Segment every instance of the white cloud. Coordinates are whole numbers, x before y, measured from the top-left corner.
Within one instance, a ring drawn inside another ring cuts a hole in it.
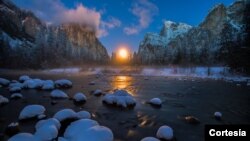
[[[98,33],[98,37],[104,37],[108,35],[108,30],[111,29],[116,28],[121,26],[121,21],[118,19],[114,17],[112,17],[110,16],[107,21],[101,21],[101,23],[100,28]]]
[[[135,27],[130,26],[132,27],[126,27],[124,28],[124,32],[128,35],[136,34],[140,31],[137,30],[139,29]]]
[[[142,30],[143,29],[147,28],[152,21],[154,16],[158,13],[158,7],[154,4],[148,0],[138,0],[137,2],[133,4],[131,10],[130,8],[130,12],[138,18],[138,23],[135,27],[135,25],[129,26],[124,28],[124,31],[127,35],[136,34]]]

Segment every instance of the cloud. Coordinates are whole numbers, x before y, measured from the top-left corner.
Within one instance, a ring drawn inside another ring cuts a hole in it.
[[[102,12],[95,9],[92,9],[87,7],[80,3],[75,6],[74,8],[70,9],[64,6],[64,4],[59,0],[21,0],[23,1],[17,0],[13,0],[17,5],[25,9],[27,9],[33,11],[37,16],[43,20],[48,23],[56,24],[69,23],[78,23],[86,26],[92,30],[96,32],[97,35],[103,35],[99,37],[102,37],[108,35],[108,29],[112,29],[113,28],[118,27],[122,24],[121,23],[117,18],[111,17],[107,21],[103,21],[101,20],[101,16]]]
[[[127,35],[137,34],[139,32],[137,27],[126,27],[125,26],[124,31]]]
[[[101,21],[100,29],[97,35],[99,37],[104,37],[108,35],[108,30],[111,29],[116,28],[121,26],[121,21],[118,19],[114,17],[110,16],[107,21]]]
[[[134,25],[128,26],[124,28],[124,32],[128,35],[135,34],[139,33],[140,31],[148,27],[149,25],[152,21],[154,16],[158,14],[158,7],[154,4],[148,0],[139,0],[133,4],[131,10],[130,8],[130,12],[138,18],[138,22],[137,25]]]

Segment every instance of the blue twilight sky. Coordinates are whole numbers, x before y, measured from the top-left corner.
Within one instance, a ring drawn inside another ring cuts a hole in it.
[[[163,20],[170,20],[176,22],[183,22],[195,26],[202,22],[210,9],[215,5],[221,3],[225,4],[227,6],[231,4],[235,0],[11,0],[19,7],[33,11],[36,15],[48,23],[56,24],[70,21],[83,23],[88,25],[95,29],[101,42],[108,50],[109,54],[121,45],[127,45],[133,52],[138,50],[139,43],[147,32],[159,32],[162,26]]]

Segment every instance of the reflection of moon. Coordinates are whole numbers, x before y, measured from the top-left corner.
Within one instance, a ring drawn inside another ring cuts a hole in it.
[[[129,76],[114,76],[112,82],[112,84],[111,84],[114,89],[123,89],[130,93],[130,94],[134,96],[134,90],[135,89],[131,88],[132,81],[133,83],[133,78]]]

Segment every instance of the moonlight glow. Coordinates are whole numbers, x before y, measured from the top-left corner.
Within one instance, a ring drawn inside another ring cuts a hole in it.
[[[122,48],[118,50],[118,57],[122,59],[127,59],[128,57],[128,50],[124,48]]]

